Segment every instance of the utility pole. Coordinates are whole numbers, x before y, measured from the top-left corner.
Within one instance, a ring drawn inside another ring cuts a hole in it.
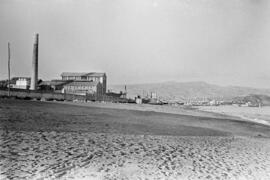
[[[8,96],[10,96],[10,55],[11,57],[10,52],[10,44],[8,41]]]

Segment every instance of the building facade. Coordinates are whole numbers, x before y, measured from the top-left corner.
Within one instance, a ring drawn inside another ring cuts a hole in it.
[[[70,94],[85,95],[89,94],[96,95],[102,95],[103,93],[103,91],[102,86],[100,82],[82,81],[75,81],[68,83],[63,86],[63,88],[62,92],[65,93]]]
[[[31,79],[27,77],[17,77],[15,84],[11,84],[11,88],[22,89],[29,89],[30,85]]]
[[[72,80],[68,81],[58,80],[53,80],[49,81],[43,81],[38,85],[38,89],[40,90],[51,91],[58,92],[62,92],[62,90],[66,84],[73,82]]]
[[[106,73],[99,73],[95,72],[85,73],[63,72],[61,75],[63,81],[74,80],[72,81],[91,82],[96,82],[100,83],[100,84],[102,88],[102,93],[106,95],[107,81]]]

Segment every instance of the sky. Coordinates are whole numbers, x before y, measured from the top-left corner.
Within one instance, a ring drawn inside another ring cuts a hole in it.
[[[11,42],[11,76],[26,76],[30,77],[31,73],[33,44],[35,33],[39,33],[40,40],[39,49],[39,78],[44,80],[59,79],[62,72],[106,72],[108,79],[108,84],[120,84],[151,83],[171,81],[183,82],[190,81],[202,81],[225,86],[229,85],[265,88],[270,88],[270,0],[122,0],[0,0],[0,79],[7,79],[7,43]]]

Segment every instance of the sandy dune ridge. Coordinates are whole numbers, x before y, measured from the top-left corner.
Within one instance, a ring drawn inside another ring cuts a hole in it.
[[[98,133],[54,132],[48,132],[0,131],[1,135],[1,157],[0,161],[1,173],[1,179],[107,179],[200,179],[270,179],[270,139],[266,138],[242,137],[209,137],[183,136],[179,137],[175,136],[129,135]]]

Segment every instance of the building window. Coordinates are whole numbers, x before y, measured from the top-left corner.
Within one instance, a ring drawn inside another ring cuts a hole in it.
[[[82,76],[81,79],[83,80],[87,80],[87,77],[86,76]]]

